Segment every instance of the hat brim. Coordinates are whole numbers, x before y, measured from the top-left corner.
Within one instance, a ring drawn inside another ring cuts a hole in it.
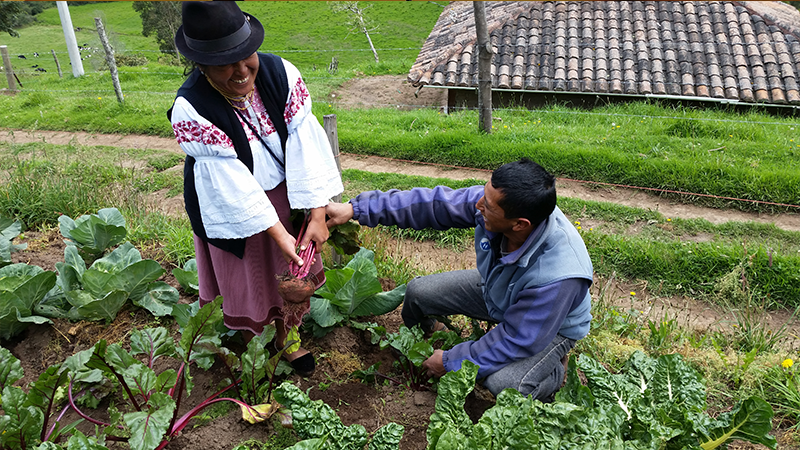
[[[175,36],[175,42],[176,46],[182,55],[188,59],[202,65],[222,65],[231,64],[243,60],[256,52],[263,42],[264,36],[264,29],[260,22],[253,16],[247,13],[242,13],[249,18],[251,29],[251,33],[247,40],[241,44],[235,47],[225,51],[212,53],[195,51],[188,47],[186,43],[182,24],[178,29]]]

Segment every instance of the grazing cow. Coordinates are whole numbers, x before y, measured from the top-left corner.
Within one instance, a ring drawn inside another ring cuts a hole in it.
[[[18,58],[21,59],[28,59],[24,56],[26,55],[18,55]]]

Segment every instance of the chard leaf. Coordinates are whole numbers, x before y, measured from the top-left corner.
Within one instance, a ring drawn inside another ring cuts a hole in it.
[[[124,414],[123,419],[125,423],[131,430],[131,437],[128,442],[132,450],[151,450],[156,448],[163,440],[173,413],[175,408],[175,403],[173,399],[167,395],[160,392],[154,392],[149,399],[145,410],[131,413]]]
[[[182,331],[188,324],[190,319],[196,315],[200,308],[199,304],[199,300],[198,300],[190,304],[178,304],[174,305],[172,314]]]
[[[146,309],[151,312],[154,316],[161,317],[172,314],[173,306],[179,302],[179,294],[177,290],[163,281],[156,281],[147,285],[145,292],[140,298],[133,300],[136,305]]]
[[[140,364],[140,361],[135,358],[129,353],[118,343],[113,343],[115,344],[108,345],[105,352],[102,356],[104,361],[112,368],[120,373],[135,365]]]
[[[126,384],[130,387],[131,391],[134,395],[139,394],[146,398],[149,392],[153,391],[155,389],[157,382],[157,376],[154,370],[141,363],[137,362],[124,370],[123,375]]]
[[[742,440],[757,444],[762,444],[772,449],[776,449],[777,443],[775,438],[769,434],[772,428],[771,420],[773,416],[772,407],[762,399],[757,397],[750,397],[743,402],[736,404],[732,410],[721,415],[715,420],[699,420],[694,423],[696,432],[699,436],[699,446],[704,450],[711,450],[721,446],[726,446],[726,443],[732,440]]]
[[[45,370],[38,378],[38,379],[29,385],[27,399],[28,403],[45,412],[49,412],[50,408],[54,405],[58,389],[67,384],[68,380],[67,372],[58,366],[52,365]]]
[[[158,374],[154,388],[155,391],[160,392],[166,393],[169,389],[176,385],[177,379],[177,374],[176,370],[172,369],[168,369]]]
[[[2,405],[4,414],[0,419],[0,444],[5,448],[24,449],[36,444],[43,426],[44,418],[43,412],[35,407],[26,404],[26,395],[20,387],[14,386],[5,386],[2,391]]]
[[[271,340],[265,333],[253,337],[247,346],[247,350],[242,354],[241,359],[242,370],[241,377],[242,381],[241,386],[244,392],[246,402],[253,404],[259,404],[264,402],[268,402],[268,399],[255,398],[259,383],[267,373],[266,366],[268,355],[265,350],[265,346]]]
[[[17,381],[24,377],[24,371],[19,360],[7,349],[3,347],[0,347],[0,392],[6,386],[12,385]]]
[[[472,427],[472,422],[464,409],[466,397],[474,389],[478,366],[467,360],[463,360],[460,370],[446,373],[440,380],[435,405],[435,411],[431,416],[427,432],[427,438],[430,448],[462,448],[459,443],[467,444],[467,438],[471,435]],[[440,447],[438,443],[441,437],[445,439]],[[457,445],[454,447],[449,447],[449,445]],[[466,448],[478,448],[476,447],[462,447]]]
[[[142,354],[146,355],[148,361],[153,362],[161,356],[176,356],[175,342],[165,327],[158,327],[156,328],[149,328],[142,330],[137,329],[133,330],[130,338],[131,354],[135,355]]]
[[[112,322],[115,318],[120,309],[124,306],[128,296],[127,292],[116,290],[108,293],[103,298],[97,299],[85,291],[72,291],[67,293],[67,299],[74,307],[68,312],[68,317],[73,320],[104,320],[108,323]]]
[[[292,446],[287,448],[286,450],[320,450],[324,448],[327,441],[327,435],[326,437],[317,439],[308,439],[298,442]],[[242,446],[242,450],[248,450],[247,447]],[[240,450],[238,446],[232,450]]]
[[[64,365],[69,371],[71,376],[74,381],[88,383],[96,383],[102,381],[104,371],[108,373],[113,373],[111,368],[105,361],[105,354],[108,342],[102,339],[92,347],[86,350],[78,352],[66,358]]]
[[[642,396],[640,389],[641,384],[637,382],[639,378],[630,378],[623,374],[611,374],[598,362],[585,355],[581,355],[578,360],[578,366],[587,378],[587,384],[595,398],[597,406],[608,409],[615,405],[620,407],[626,414],[629,420],[633,417],[633,403]]]
[[[594,398],[589,388],[581,383],[580,378],[577,372],[577,359],[575,355],[570,355],[569,359],[566,382],[564,386],[556,393],[555,400],[559,402],[570,403],[586,408],[593,408]]]
[[[390,291],[380,292],[364,299],[354,310],[352,315],[358,317],[371,315],[378,316],[389,313],[397,308],[403,301],[406,290],[406,285],[404,284]]]
[[[107,447],[98,442],[98,440],[94,437],[88,437],[78,430],[76,430],[68,441],[68,450],[107,450]]]
[[[368,450],[393,450],[398,449],[404,433],[404,426],[391,422],[376,430],[368,446]]]
[[[173,275],[179,283],[181,287],[187,294],[192,295],[198,294],[199,290],[198,273],[196,259],[192,258],[185,263],[183,269],[178,268],[174,268],[172,272]]]
[[[221,342],[219,336],[215,331],[217,324],[222,321],[223,316],[221,307],[223,298],[219,295],[215,300],[200,308],[194,316],[189,319],[187,324],[183,331],[179,345],[180,353],[186,364],[195,361],[202,368],[206,370],[213,364],[215,353]],[[204,344],[211,346],[211,350],[203,348]]]

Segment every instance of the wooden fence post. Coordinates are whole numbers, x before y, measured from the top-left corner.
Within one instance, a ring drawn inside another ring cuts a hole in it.
[[[104,27],[100,18],[94,18],[98,34],[104,48],[106,56],[106,61],[109,67],[112,80],[117,99],[120,104],[124,103],[124,97],[120,85],[114,55],[113,49],[110,45],[104,29]]]
[[[333,114],[323,116],[323,126],[331,146],[332,151],[340,176],[342,173],[338,140],[337,123],[337,116]],[[341,256],[334,250],[332,253],[332,259],[335,265],[341,265]],[[341,202],[342,195],[340,194],[336,196],[332,199],[336,202]]]
[[[56,53],[54,49],[51,49],[51,53],[54,59],[58,72],[59,78],[63,78],[62,70],[58,59],[56,55]]]
[[[2,58],[4,69],[8,83],[8,88],[10,92],[14,93],[18,92],[12,67],[8,53],[7,46],[5,45],[0,45],[0,53],[2,54]]]
[[[484,2],[480,1],[473,1],[474,13],[478,52],[478,92],[479,130],[488,133],[492,133],[492,96],[491,63],[493,50],[489,38]]]

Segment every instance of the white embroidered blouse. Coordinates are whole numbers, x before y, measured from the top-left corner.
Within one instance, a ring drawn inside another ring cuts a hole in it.
[[[246,124],[239,118],[248,139],[253,157],[253,173],[238,159],[231,138],[199,114],[184,97],[176,97],[171,118],[174,134],[183,151],[196,159],[194,170],[195,183],[201,215],[206,233],[209,238],[231,239],[248,237],[270,228],[278,222],[278,217],[265,192],[274,188],[285,179],[290,206],[294,209],[306,209],[326,206],[331,198],[343,192],[343,186],[326,133],[313,114],[309,94],[298,70],[289,61],[283,60],[290,88],[284,112],[288,133],[285,156],[285,171]],[[256,89],[246,110],[241,111],[277,157],[284,159],[280,139]]]

